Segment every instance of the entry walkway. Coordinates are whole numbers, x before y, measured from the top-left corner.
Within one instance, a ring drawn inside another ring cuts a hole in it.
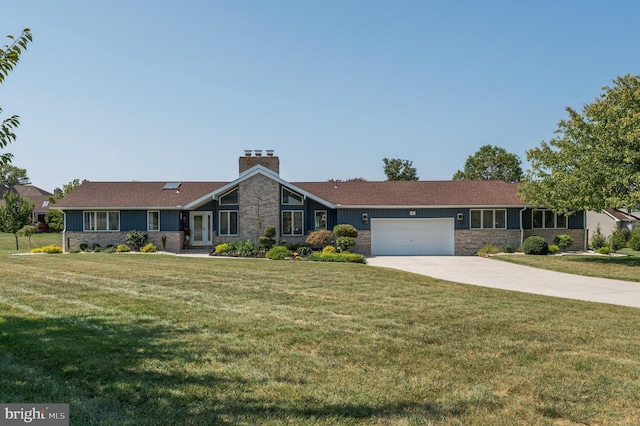
[[[640,283],[582,276],[543,270],[475,256],[378,256],[367,258],[368,265],[397,269],[460,283],[565,298],[634,307],[640,307]]]

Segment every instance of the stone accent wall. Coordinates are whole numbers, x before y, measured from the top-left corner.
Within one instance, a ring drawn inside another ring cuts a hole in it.
[[[357,241],[356,245],[351,248],[349,252],[360,254],[366,256],[371,256],[371,230],[358,230],[358,236],[356,240]]]
[[[85,243],[89,245],[98,244],[103,249],[110,245],[116,246],[122,244],[126,244],[126,237],[129,232],[73,232],[67,231],[62,233],[62,245],[64,253],[80,249],[80,244]],[[161,231],[159,232],[148,232],[148,240],[156,246],[158,250],[162,250],[162,243],[161,239],[162,235],[167,235],[166,251],[177,253],[182,249],[184,235],[182,231],[165,232]]]
[[[279,183],[261,174],[258,174],[250,178],[241,182],[239,186],[239,235],[233,239],[237,239],[244,240],[249,239],[258,245],[258,238],[263,235],[266,226],[272,226],[276,227],[276,241],[279,241],[280,229],[280,187]],[[219,243],[219,236],[216,240],[216,244]]]
[[[520,242],[521,230],[492,230],[488,229],[486,230],[455,230],[454,243],[454,254],[463,256],[474,255],[483,245],[490,244],[499,247],[503,245],[510,245],[514,250],[520,246]]]
[[[585,250],[585,231],[582,229],[528,229],[524,231],[524,239],[530,236],[539,236],[544,238],[549,245],[553,244],[555,236],[563,234],[569,234],[574,240],[574,244],[566,250],[573,251]]]

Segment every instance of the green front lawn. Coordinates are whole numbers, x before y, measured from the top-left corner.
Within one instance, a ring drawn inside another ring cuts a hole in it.
[[[620,252],[628,255],[625,256],[581,255],[548,256],[525,255],[520,254],[512,255],[504,255],[492,256],[492,258],[518,264],[556,271],[580,275],[606,278],[630,281],[640,282],[640,252],[635,252],[625,249]]]
[[[16,240],[14,235],[9,233],[0,233],[0,257],[12,253],[29,253],[29,238],[25,237],[18,237],[18,250],[16,250]],[[50,245],[56,245],[60,246],[62,242],[61,233],[39,233],[31,236],[31,248],[40,247]]]
[[[72,425],[230,424],[263,425],[387,425],[640,424],[640,325],[637,309],[560,299],[455,284],[383,268],[351,264],[140,255],[82,253],[67,255],[5,256],[0,260],[0,402],[69,402]]]

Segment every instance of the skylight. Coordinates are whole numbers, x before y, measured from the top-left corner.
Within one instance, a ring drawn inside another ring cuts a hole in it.
[[[179,188],[181,184],[181,182],[167,182],[163,188],[165,190],[175,190]]]

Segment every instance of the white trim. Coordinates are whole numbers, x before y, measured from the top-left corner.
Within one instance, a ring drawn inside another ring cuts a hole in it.
[[[160,211],[158,210],[147,210],[147,232],[159,232],[160,230]],[[158,215],[157,227],[158,229],[151,230],[149,224],[150,226],[150,222],[149,218],[150,213],[157,213]]]
[[[217,200],[219,196],[248,179],[259,174],[273,180],[281,185],[286,187],[295,192],[299,193],[305,198],[311,199],[332,209],[337,207],[334,204],[320,198],[280,178],[277,173],[261,165],[257,165],[240,174],[239,178],[191,202],[184,205],[183,209],[189,209],[197,207],[211,200]]]
[[[190,211],[189,222],[189,228],[191,232],[190,238],[191,236],[190,245],[202,245],[206,246],[208,245],[212,245],[212,212],[204,211]],[[202,241],[196,242],[194,239],[195,232],[194,225],[194,216],[203,216],[203,222],[202,233],[204,237]]]

